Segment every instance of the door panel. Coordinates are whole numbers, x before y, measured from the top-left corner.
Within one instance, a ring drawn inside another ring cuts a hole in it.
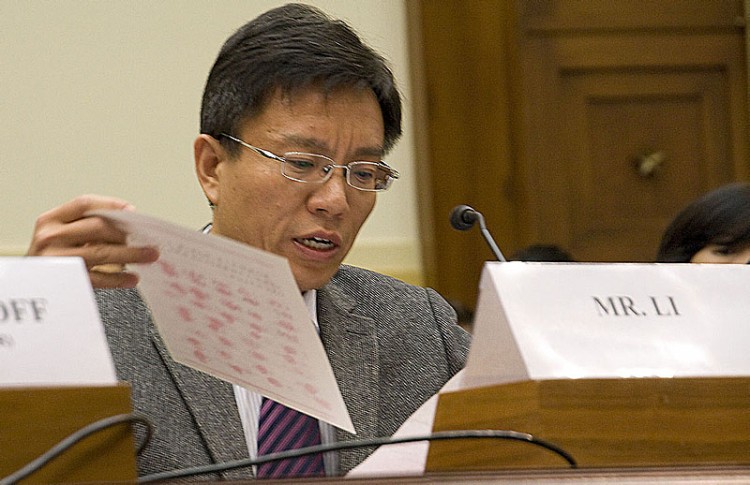
[[[662,229],[684,204],[706,191],[732,180],[750,180],[747,71],[742,0],[630,0],[622,3],[609,0],[478,0],[474,2],[424,0],[419,2],[420,50],[424,76],[421,110],[423,117],[417,121],[425,139],[430,197],[421,201],[426,220],[434,221],[425,240],[426,267],[436,276],[427,281],[449,298],[473,307],[482,263],[492,257],[478,233],[455,233],[444,221],[452,203],[467,202],[481,210],[506,256],[531,243],[558,243],[581,261],[653,261]]]
[[[652,261],[662,231],[679,208],[698,195],[725,182],[747,178],[747,153],[746,116],[732,118],[729,106],[734,102],[745,104],[743,93],[732,89],[734,78],[744,78],[742,43],[723,35],[640,35],[636,37],[586,34],[578,38],[530,37],[525,40],[525,84],[527,164],[535,178],[525,185],[531,193],[532,240],[557,242],[569,250],[581,261]]]
[[[661,231],[673,216],[692,196],[733,179],[735,172],[729,153],[729,140],[723,127],[728,125],[726,100],[717,93],[727,92],[726,75],[719,71],[676,73],[591,73],[565,78],[563,101],[566,112],[572,113],[568,136],[573,140],[570,221],[569,232],[564,242],[580,259],[596,261],[652,261]],[[629,244],[616,244],[618,240]]]

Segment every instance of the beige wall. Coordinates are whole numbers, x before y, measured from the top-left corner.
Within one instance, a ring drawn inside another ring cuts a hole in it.
[[[196,229],[211,218],[193,173],[191,143],[197,132],[200,97],[205,78],[223,40],[241,24],[267,9],[287,2],[280,1],[136,0],[72,1],[0,0],[0,111],[4,127],[0,132],[0,189],[4,229],[0,238],[0,255],[22,254],[29,240],[36,215],[80,193],[101,193],[129,199],[140,211]],[[416,218],[416,202],[405,15],[405,0],[320,0],[308,2],[350,22],[371,45],[390,59],[406,100],[405,137],[388,159],[404,176],[389,193],[379,195],[378,204],[347,261],[418,282],[421,274]]]

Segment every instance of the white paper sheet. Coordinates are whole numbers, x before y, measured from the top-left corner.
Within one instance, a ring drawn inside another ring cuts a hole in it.
[[[90,281],[82,259],[71,257],[60,258],[44,257],[27,258],[9,257],[0,259],[0,386],[115,385],[117,381],[113,362],[96,306]]]
[[[286,259],[223,237],[187,229],[136,212],[122,211],[105,211],[92,213],[116,221],[129,235],[129,243],[138,246],[151,246],[160,249],[160,258],[156,263],[129,268],[140,275],[139,290],[151,310],[157,327],[174,360],[244,387],[348,431],[355,431],[323,347]]]

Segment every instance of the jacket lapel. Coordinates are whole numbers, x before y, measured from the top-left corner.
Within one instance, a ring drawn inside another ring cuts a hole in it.
[[[165,365],[181,395],[196,424],[196,430],[203,438],[210,455],[216,463],[245,459],[249,456],[232,385],[229,383],[174,361],[171,357],[162,339],[154,327],[151,326],[151,337]],[[223,477],[229,479],[248,478],[248,469],[240,469],[223,472]]]
[[[379,363],[376,327],[371,318],[355,314],[356,301],[350,297],[333,282],[318,291],[317,311],[321,337],[328,357],[356,431],[356,436],[336,428],[336,436],[339,441],[376,437],[378,433],[377,422],[377,410],[379,406]],[[340,466],[342,471],[346,472],[372,452],[372,449],[363,448],[340,452]]]

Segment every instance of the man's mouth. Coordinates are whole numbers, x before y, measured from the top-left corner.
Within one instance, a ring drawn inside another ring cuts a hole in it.
[[[306,247],[316,250],[329,250],[334,248],[335,244],[331,241],[326,239],[315,237],[308,238],[299,238],[295,239],[295,241]]]

